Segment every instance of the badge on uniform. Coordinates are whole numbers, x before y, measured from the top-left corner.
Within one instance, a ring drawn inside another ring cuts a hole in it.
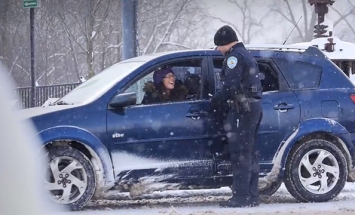
[[[229,57],[227,61],[227,65],[229,69],[231,69],[235,68],[238,62],[237,58],[233,56],[231,57]]]

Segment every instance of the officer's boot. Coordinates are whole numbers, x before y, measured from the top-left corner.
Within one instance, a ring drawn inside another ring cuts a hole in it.
[[[220,202],[220,206],[223,207],[240,207],[238,208],[251,207],[258,206],[259,204],[259,196],[258,196],[255,198],[254,198],[249,195],[239,195],[241,194],[237,192],[239,191],[234,188],[239,186],[236,186],[235,183],[238,183],[238,180],[236,180],[236,177],[232,177],[234,178],[233,182],[234,181],[233,185],[231,187],[233,195],[229,200],[222,202]],[[239,182],[240,184],[240,179]]]
[[[233,195],[233,197],[224,202],[220,202],[220,206],[223,207],[239,207],[237,208],[251,207],[255,206],[252,202],[251,198],[250,197],[240,196]]]
[[[260,198],[258,188],[258,177],[252,177],[250,187],[251,198],[250,201],[253,207],[254,206],[258,206],[260,203]]]
[[[249,189],[251,198],[251,203],[252,201],[253,206],[258,206],[260,203],[259,190],[258,186],[259,176],[259,165],[257,157],[255,152],[253,152],[251,170],[251,176]]]

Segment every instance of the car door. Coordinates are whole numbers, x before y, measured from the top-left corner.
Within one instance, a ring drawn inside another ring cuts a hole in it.
[[[210,145],[208,130],[211,126],[209,111],[209,104],[205,94],[206,80],[204,71],[207,71],[207,62],[205,58],[201,57],[182,59],[161,63],[171,65],[178,79],[184,82],[185,76],[191,74],[181,70],[188,68],[191,69],[201,77],[199,96],[184,101],[155,104],[138,104],[126,107],[122,110],[114,109],[108,109],[107,114],[107,128],[108,136],[115,173],[119,178],[126,177],[138,178],[146,176],[159,175],[164,174],[166,180],[174,180],[180,178],[190,178],[207,177],[212,175],[212,157],[209,149]],[[132,86],[126,86],[127,89],[122,89],[123,92],[133,91],[140,95],[143,93],[139,91],[143,88],[142,79],[134,80]],[[145,78],[150,77],[151,72],[154,68],[142,72],[146,74]],[[155,68],[160,67],[159,63]]]
[[[260,59],[258,61],[260,72],[265,73],[265,78],[262,83],[264,89],[262,101],[263,113],[264,111],[262,123],[260,124],[258,147],[261,154],[260,159],[261,163],[271,165],[272,160],[280,144],[284,138],[292,134],[298,127],[300,120],[300,116],[301,110],[299,101],[294,91],[291,90],[282,73],[272,60]]]
[[[293,133],[298,126],[300,118],[300,107],[298,99],[293,91],[290,90],[283,76],[275,65],[271,59],[258,59],[258,63],[260,71],[260,76],[262,80],[263,92],[262,98],[263,118],[261,122],[258,134],[257,149],[259,152],[259,156],[260,170],[261,174],[268,172],[272,167],[272,160],[280,144],[285,137]],[[217,171],[222,175],[226,175],[231,174],[230,163],[226,161],[225,157],[217,161]],[[213,61],[215,65],[221,65],[222,58],[215,57]]]

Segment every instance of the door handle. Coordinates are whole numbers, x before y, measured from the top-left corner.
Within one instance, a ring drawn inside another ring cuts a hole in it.
[[[274,110],[279,110],[281,112],[286,112],[290,109],[293,109],[294,107],[294,105],[293,104],[289,104],[282,102],[283,103],[279,103],[279,104],[274,106]]]
[[[202,116],[207,116],[209,113],[206,111],[199,111],[198,114],[200,114]]]
[[[192,117],[190,118],[196,117],[200,117],[200,115],[198,113],[194,112],[192,113],[188,113],[187,112],[186,117]]]
[[[200,119],[200,117],[205,116],[209,115],[208,114],[208,112],[206,111],[193,111],[188,113],[187,112],[186,117],[190,117],[195,120]]]

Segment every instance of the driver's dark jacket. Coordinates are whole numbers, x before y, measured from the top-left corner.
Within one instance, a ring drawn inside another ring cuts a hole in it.
[[[248,52],[243,43],[240,42],[235,45],[225,54],[225,58],[222,69],[221,74],[222,87],[212,98],[212,104],[221,104],[221,102],[230,101],[236,105],[232,106],[238,108],[238,111],[247,111],[246,109],[250,102],[256,102],[261,99],[262,91],[261,82],[259,76],[259,71],[257,63],[254,57]],[[234,63],[237,58],[235,67],[233,69],[233,64],[230,68],[227,63],[233,61]],[[247,104],[243,103],[247,101]]]

